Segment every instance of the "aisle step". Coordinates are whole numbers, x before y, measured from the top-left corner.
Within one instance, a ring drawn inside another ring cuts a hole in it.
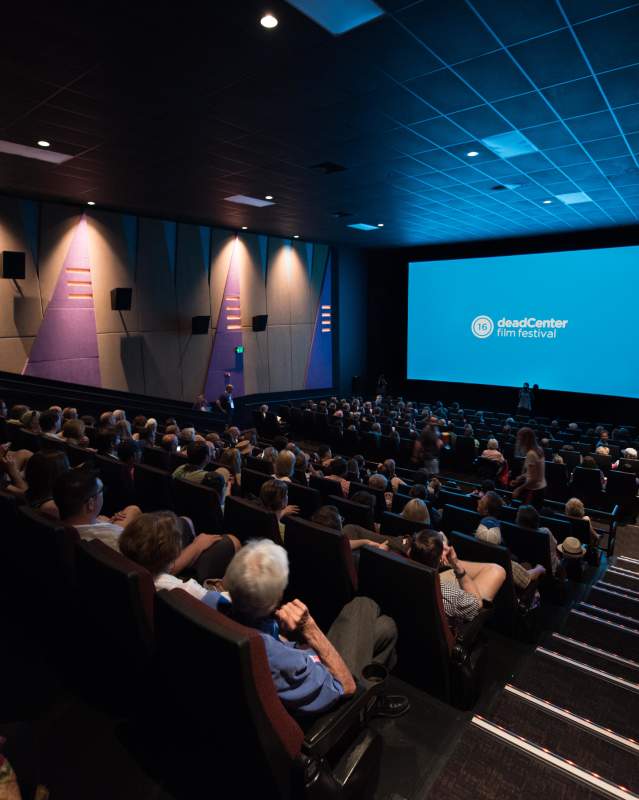
[[[535,652],[524,664],[511,683],[515,687],[563,708],[567,708],[577,715],[584,717],[601,726],[613,729],[623,736],[633,738],[638,734],[636,721],[639,716],[639,694],[635,694],[626,687],[607,680],[601,675],[577,667],[567,661]]]
[[[634,629],[639,630],[639,618],[607,609],[587,602],[581,602],[574,608],[596,616],[618,622]]]
[[[599,647],[579,638],[553,632],[549,638],[552,649],[559,649],[559,652],[567,652],[569,656],[573,653],[579,653],[584,661],[595,666],[605,664],[604,669],[610,669],[614,673],[633,681],[639,682],[639,663],[633,659],[625,657],[611,649]]]
[[[573,609],[569,614],[564,627],[563,633],[570,638],[579,640],[593,646],[618,655],[635,662],[639,665],[639,630],[625,625],[618,621],[606,620],[578,609]]]
[[[579,670],[600,678],[628,690],[639,694],[639,684],[636,673],[632,670],[627,670],[620,665],[595,654],[575,648],[568,643],[553,639],[548,646],[540,646],[536,648],[536,652],[550,659],[560,661],[570,665]]]
[[[593,723],[587,719],[507,685],[493,707],[488,721],[524,739],[539,748],[575,765],[589,773],[594,774],[615,785],[621,784],[632,792],[639,793],[639,743]]]
[[[639,616],[639,599],[625,593],[616,587],[610,588],[594,585],[591,589],[587,596],[587,600],[592,603],[601,607],[632,616]]]
[[[625,569],[639,574],[639,559],[637,559],[625,556],[615,556],[614,560],[614,564],[619,566]]]
[[[572,761],[534,742],[480,716],[476,714],[471,721],[472,725],[480,728],[501,743],[505,744],[538,762],[537,764],[531,763],[528,768],[534,771],[542,767],[554,770],[575,783],[583,797],[584,786],[598,793],[622,800],[631,800],[639,797],[624,785],[608,780]],[[549,797],[566,795],[552,794],[551,786],[545,786],[544,790]],[[526,796],[529,791],[522,791],[520,796]],[[509,761],[513,756],[507,756]],[[502,796],[498,793],[492,796]]]
[[[477,716],[462,736],[456,748],[432,786],[428,796],[429,800],[495,800],[518,800],[543,796],[551,800],[591,800],[595,797],[610,796],[624,800],[633,800],[636,796],[622,790],[616,790],[614,794],[604,793],[602,788],[592,786],[593,792],[588,792],[576,774],[564,769],[560,770],[544,759],[537,760],[530,752],[483,730]]]
[[[602,587],[607,589],[621,592],[625,595],[635,598],[639,601],[639,587],[635,588],[629,587],[620,581],[619,577],[606,573],[606,576],[595,583],[593,588],[596,587]]]
[[[636,592],[639,596],[639,575],[628,573],[622,570],[617,570],[609,568],[601,578],[599,582],[609,585],[618,587],[632,594]]]

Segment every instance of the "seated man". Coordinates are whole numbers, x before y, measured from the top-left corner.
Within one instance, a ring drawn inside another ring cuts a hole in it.
[[[439,571],[444,610],[453,627],[474,619],[481,610],[485,601],[493,602],[506,577],[505,571],[500,565],[489,563],[476,563],[459,560],[453,547],[449,545],[443,534],[432,531],[425,530],[416,535],[409,557],[416,561]]]
[[[276,517],[280,533],[283,538],[285,531],[284,524],[281,519],[288,514],[299,514],[300,510],[298,506],[294,505],[288,505],[288,484],[284,481],[273,478],[263,482],[260,491],[260,502],[263,508],[273,513]]]
[[[205,468],[210,460],[210,452],[207,442],[191,442],[187,448],[187,456],[186,463],[181,465],[175,469],[172,475],[173,478],[180,478],[200,484],[208,472]]]
[[[356,550],[366,545],[377,547],[384,550],[389,550],[392,542],[393,550],[404,553],[408,550],[406,544],[400,537],[388,537],[354,524],[349,524],[342,526],[342,518],[337,507],[330,505],[323,505],[311,516],[311,522],[344,533],[349,539],[351,550]]]
[[[353,675],[360,678],[365,667],[372,662],[392,668],[397,632],[394,620],[380,613],[379,606],[368,598],[358,597],[345,606],[326,635],[319,628],[302,602],[297,600],[281,605],[283,594],[288,582],[288,559],[285,549],[268,540],[250,542],[237,553],[226,571],[224,585],[232,601],[230,607],[220,599],[218,609],[242,624],[256,628],[262,636],[275,685],[282,703],[291,713],[305,715],[329,711],[341,698],[353,695],[357,687]],[[407,712],[409,705],[406,697],[388,695],[377,698],[376,714],[395,717]],[[294,638],[296,642],[287,641],[286,637]]]
[[[125,527],[139,517],[142,512],[138,506],[129,506],[109,518],[100,515],[103,503],[103,484],[98,476],[98,472],[88,468],[70,469],[58,477],[53,488],[53,499],[59,511],[60,518],[65,524],[75,527],[81,539],[86,540],[98,539],[113,549],[119,550],[119,539]],[[217,554],[211,555],[206,551],[227,539],[231,540],[224,548],[240,546],[235,537],[211,535],[202,533],[194,537],[192,522],[183,516],[180,522],[184,542],[191,540],[182,550],[172,565],[170,571],[176,575],[190,567],[203,578],[220,576],[211,573],[209,559],[217,560]]]

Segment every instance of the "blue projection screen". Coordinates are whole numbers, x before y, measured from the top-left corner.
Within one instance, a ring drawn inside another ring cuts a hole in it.
[[[639,298],[639,246],[587,250],[410,263],[408,287],[407,372],[408,379],[485,384],[516,387],[527,381],[544,389],[639,398],[639,326],[636,309]]]

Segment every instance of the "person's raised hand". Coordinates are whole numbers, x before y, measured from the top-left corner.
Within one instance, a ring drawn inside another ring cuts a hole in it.
[[[302,630],[311,618],[308,609],[304,603],[297,599],[283,605],[275,613],[275,617],[285,633],[294,633]]]
[[[283,509],[282,513],[282,517],[283,516],[291,514],[299,514],[300,510],[299,506],[295,505],[288,505]]]

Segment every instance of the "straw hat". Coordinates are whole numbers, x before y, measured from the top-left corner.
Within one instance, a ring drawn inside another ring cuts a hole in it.
[[[585,547],[582,546],[579,540],[575,537],[569,536],[562,543],[558,545],[558,550],[565,556],[573,558],[580,558],[584,556],[585,552]]]

